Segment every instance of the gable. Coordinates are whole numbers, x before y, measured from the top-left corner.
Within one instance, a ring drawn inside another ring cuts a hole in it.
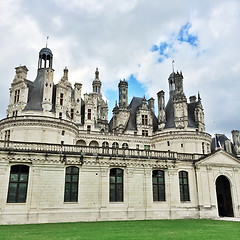
[[[225,166],[229,166],[240,167],[240,161],[231,155],[223,151],[219,151],[215,153],[202,160],[197,163],[197,165],[204,165]]]

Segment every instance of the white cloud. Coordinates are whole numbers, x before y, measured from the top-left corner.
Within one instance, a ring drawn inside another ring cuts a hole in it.
[[[103,92],[109,89],[116,89],[119,79],[126,78],[132,74],[136,75],[138,80],[147,87],[148,94],[156,98],[156,93],[162,89],[168,93],[168,86],[167,79],[172,70],[171,61],[175,58],[175,68],[184,72],[184,88],[187,96],[201,92],[206,114],[206,123],[209,130],[212,126],[212,121],[216,122],[215,131],[227,133],[233,128],[239,129],[240,118],[238,112],[240,105],[238,98],[240,86],[240,62],[239,58],[240,46],[240,34],[238,30],[240,23],[240,1],[216,0],[189,1],[185,0],[180,2],[176,0],[163,3],[157,0],[125,0],[121,1],[71,0],[61,0],[43,1],[33,5],[30,1],[21,1],[11,0],[2,3],[0,11],[0,27],[1,37],[0,41],[2,48],[0,63],[2,78],[0,84],[5,93],[1,95],[2,106],[0,116],[4,118],[8,100],[8,90],[14,75],[14,67],[20,64],[25,65],[29,68],[29,80],[35,80],[38,52],[45,44],[46,36],[50,34],[49,45],[54,55],[55,83],[62,77],[62,70],[66,65],[69,70],[69,78],[72,83],[77,82],[83,83],[83,91],[90,92],[95,69],[99,67],[100,77],[103,82]],[[177,41],[177,35],[180,29],[188,22],[192,25],[188,33],[198,38],[198,46],[194,47],[187,43]],[[164,41],[172,45],[167,51],[169,58],[158,63],[159,53],[150,51],[154,44],[158,45]]]

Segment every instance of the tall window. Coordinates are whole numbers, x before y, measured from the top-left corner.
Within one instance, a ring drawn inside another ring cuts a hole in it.
[[[148,125],[148,115],[142,115],[142,125]]]
[[[155,170],[152,172],[152,176],[153,192],[153,201],[165,201],[165,184],[164,171],[159,170]]]
[[[20,94],[20,89],[16,90],[15,89],[14,98],[14,103],[18,103],[19,102]]]
[[[180,171],[179,174],[179,179],[180,195],[180,201],[190,201],[189,190],[188,176],[188,172],[184,171]]]
[[[4,141],[5,139],[5,141],[9,141],[10,139],[10,130],[6,130],[5,133]]]
[[[64,97],[63,93],[60,93],[60,105],[63,106],[63,95]]]
[[[78,188],[79,172],[79,168],[77,167],[68,167],[66,168],[65,183],[65,187],[64,202],[77,202],[78,200]]]
[[[29,173],[29,167],[24,165],[15,165],[11,167],[8,192],[7,202],[10,203],[24,203],[26,202],[27,194],[28,179]]]
[[[87,117],[88,115],[87,119],[90,120],[91,120],[91,109],[88,109],[88,113]]]
[[[91,129],[91,125],[87,125],[87,132],[90,133]]]
[[[118,168],[115,168],[110,170],[110,191],[109,198],[110,202],[123,202],[123,170]]]

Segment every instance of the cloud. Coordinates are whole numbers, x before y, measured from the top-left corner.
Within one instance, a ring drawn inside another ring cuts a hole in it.
[[[172,60],[175,60],[174,69],[182,70],[184,75],[184,88],[187,96],[195,94],[200,90],[205,110],[206,123],[208,131],[213,131],[211,122],[216,121],[215,131],[227,133],[233,128],[239,128],[240,118],[238,112],[240,105],[238,98],[240,86],[239,78],[240,64],[239,56],[240,48],[240,34],[237,30],[240,23],[240,1],[214,0],[210,2],[206,0],[190,2],[186,0],[180,2],[176,0],[163,3],[157,0],[125,0],[121,1],[71,0],[57,0],[36,2],[15,0],[2,2],[0,13],[0,27],[1,37],[0,41],[2,48],[0,66],[2,75],[1,86],[4,90],[1,99],[2,106],[0,116],[4,118],[9,96],[8,89],[14,76],[14,68],[20,64],[27,65],[29,70],[28,79],[35,80],[38,52],[45,45],[46,36],[50,36],[48,45],[54,53],[55,84],[61,78],[63,69],[66,65],[69,70],[69,78],[72,83],[77,82],[83,83],[83,92],[91,92],[91,82],[94,77],[95,68],[99,67],[101,79],[103,83],[103,93],[117,89],[118,81],[123,78],[129,78],[132,74],[147,90],[146,95],[156,97],[157,92],[162,89],[168,94],[168,86],[167,79],[172,70]]]

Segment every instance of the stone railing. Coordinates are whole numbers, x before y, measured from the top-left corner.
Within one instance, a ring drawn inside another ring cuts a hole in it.
[[[5,151],[12,152],[16,151],[27,152],[31,152],[52,153],[74,155],[78,154],[84,156],[84,155],[93,156],[98,156],[121,157],[131,158],[158,159],[181,160],[189,161],[196,160],[204,156],[201,154],[196,154],[180,153],[168,151],[145,150],[139,149],[134,149],[112,148],[106,147],[106,148],[94,146],[67,145],[53,144],[36,143],[30,142],[22,142],[4,141],[0,141],[0,151]]]

